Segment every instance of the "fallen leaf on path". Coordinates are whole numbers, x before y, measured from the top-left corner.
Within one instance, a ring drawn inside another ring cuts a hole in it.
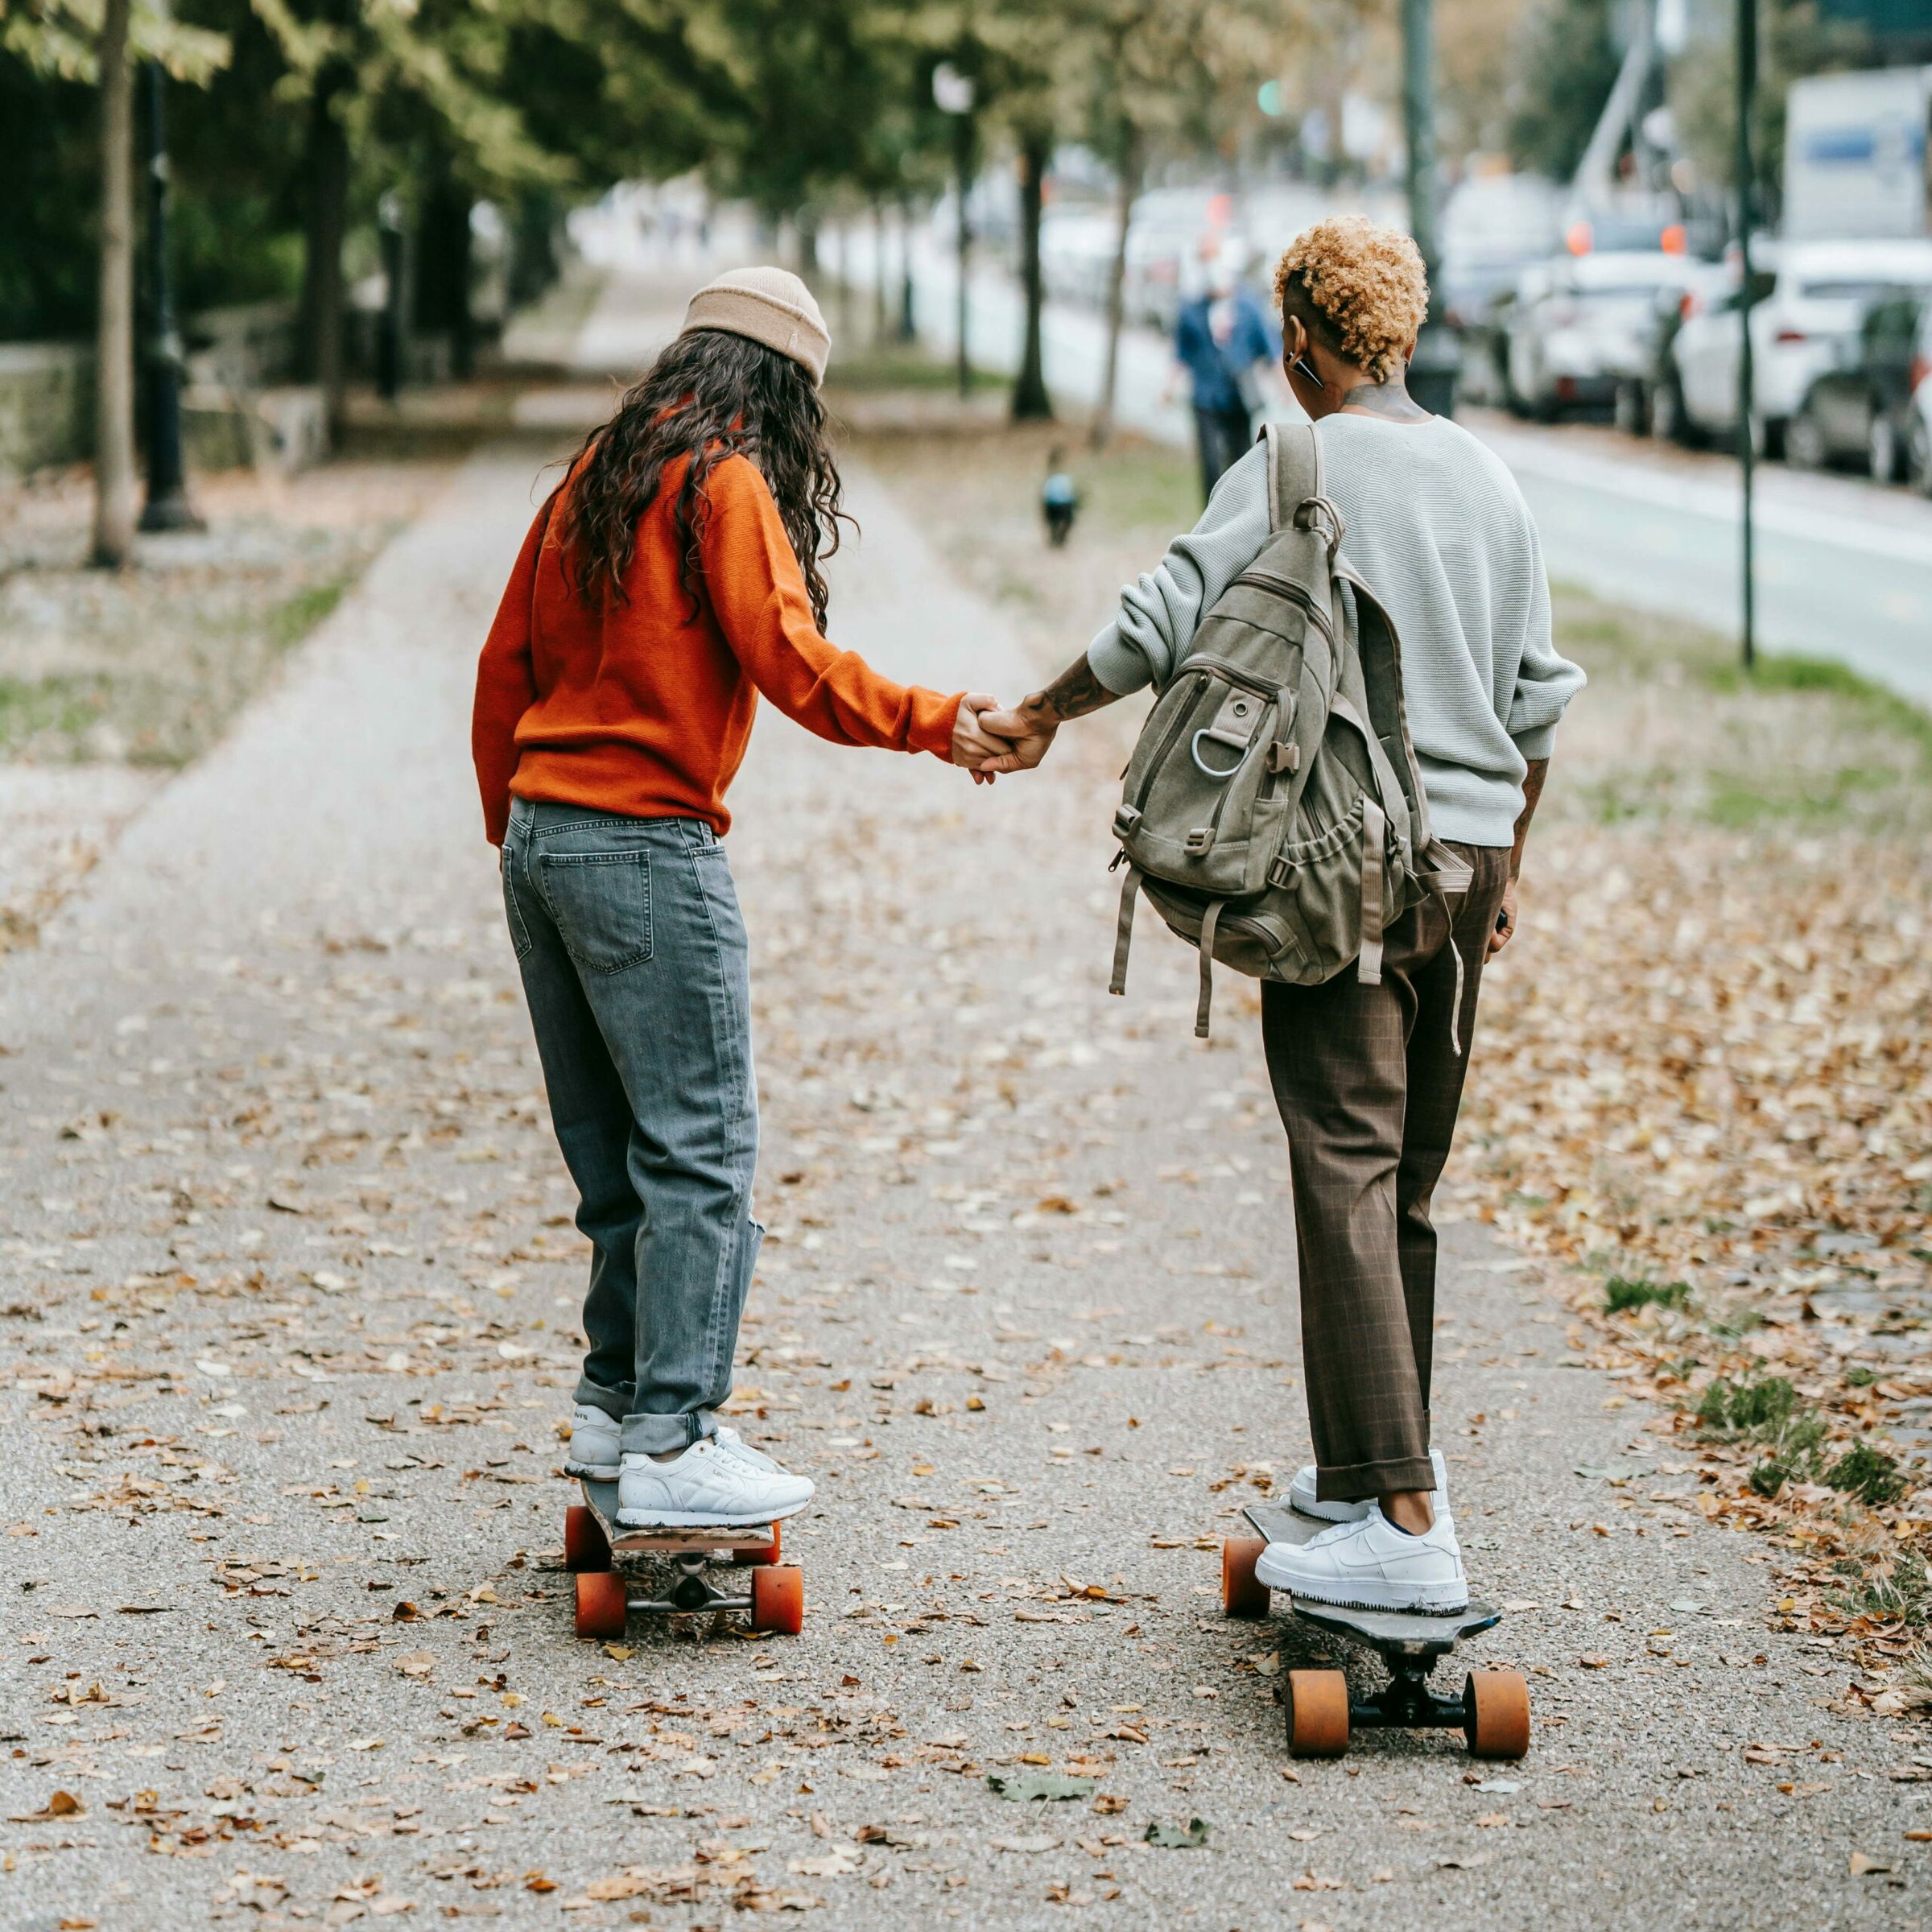
[[[998,1798],[1021,1802],[1061,1802],[1083,1799],[1092,1796],[1096,1787],[1093,1778],[1067,1777],[1042,1773],[1011,1774],[989,1773],[986,1775],[987,1787]]]
[[[1212,1827],[1205,1820],[1194,1816],[1183,1826],[1162,1821],[1150,1823],[1143,1835],[1146,1843],[1158,1848],[1201,1848],[1208,1844]]]

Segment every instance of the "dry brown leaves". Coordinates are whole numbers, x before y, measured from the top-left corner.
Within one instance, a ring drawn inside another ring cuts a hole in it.
[[[1461,1187],[1505,1239],[1593,1278],[1575,1299],[1615,1342],[1612,1360],[1649,1371],[1649,1392],[1682,1407],[1714,1375],[1775,1370],[1827,1414],[1835,1439],[1895,1439],[1932,1389],[1921,1368],[1932,1281],[1932,875],[1918,852],[1843,833],[1813,840],[1676,826],[1638,830],[1565,825],[1534,851],[1525,891],[1525,931],[1492,976],[1466,1117]],[[1742,1457],[1723,1461],[1725,1515],[1824,1555],[1860,1551],[1881,1525],[1889,1542],[1932,1543],[1932,1490],[1875,1513],[1815,1484],[1794,1484],[1775,1504],[1748,1494]],[[1610,1275],[1691,1285],[1697,1319],[1649,1310],[1639,1319],[1604,1315],[1601,1284]]]

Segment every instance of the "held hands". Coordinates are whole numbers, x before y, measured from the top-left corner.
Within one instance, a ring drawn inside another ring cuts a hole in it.
[[[969,693],[962,699],[956,714],[952,735],[951,756],[954,765],[971,770],[975,784],[992,784],[997,772],[1017,768],[1002,762],[1013,750],[1008,737],[988,732],[983,721],[985,717],[997,714],[998,701],[989,695]]]
[[[1053,742],[1061,720],[1030,701],[1009,708],[989,710],[982,714],[979,721],[981,730],[1003,740],[999,755],[980,767],[987,776],[1033,769],[1040,764]]]

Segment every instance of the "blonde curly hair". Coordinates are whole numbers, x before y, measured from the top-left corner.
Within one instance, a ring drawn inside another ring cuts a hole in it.
[[[1321,221],[1305,230],[1282,256],[1274,276],[1274,293],[1284,319],[1295,313],[1329,349],[1362,369],[1377,384],[1399,376],[1406,350],[1426,315],[1429,294],[1422,259],[1412,238],[1398,229],[1377,225],[1362,216],[1346,216]]]

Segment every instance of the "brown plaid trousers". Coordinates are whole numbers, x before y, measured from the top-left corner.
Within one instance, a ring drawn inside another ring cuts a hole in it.
[[[1485,952],[1508,877],[1509,850],[1456,845],[1475,873],[1465,893],[1415,906],[1387,930],[1381,985],[1361,985],[1351,968],[1316,987],[1262,982],[1263,1036],[1269,1073],[1290,1146],[1308,1403],[1321,1500],[1348,1500],[1432,1487],[1429,1413],[1437,1241],[1430,1216],[1431,1196],[1450,1148],[1463,1089]],[[1451,1038],[1455,980],[1452,943],[1464,962],[1458,1053]]]

